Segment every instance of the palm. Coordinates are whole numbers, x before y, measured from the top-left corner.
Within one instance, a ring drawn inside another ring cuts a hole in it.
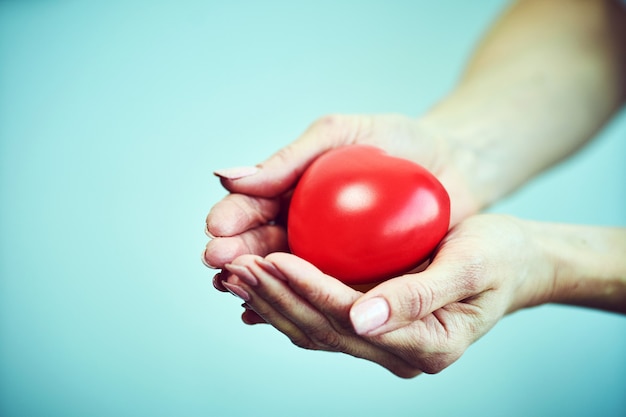
[[[436,175],[450,194],[452,205],[451,221],[453,225],[479,208],[462,176],[452,162],[448,151],[450,147],[442,138],[426,131],[414,118],[392,116],[370,116],[326,117],[313,124],[298,140],[280,151],[261,165],[260,174],[235,180],[222,179],[222,183],[231,193],[212,208],[207,219],[207,230],[209,235],[215,238],[208,244],[203,258],[208,265],[220,268],[241,254],[255,254],[263,256],[273,252],[288,250],[286,229],[281,219],[288,209],[289,196],[301,173],[315,157],[334,147],[357,143],[378,146],[393,155],[410,159],[426,167]]]
[[[322,273],[314,267],[301,259],[289,254],[275,254],[268,257],[281,272],[282,278],[278,280],[270,276],[256,264],[258,257],[244,256],[237,259],[237,264],[246,268],[260,278],[261,284],[252,290],[257,296],[254,301],[255,315],[259,314],[262,318],[287,335],[296,345],[307,349],[336,351],[367,359],[378,363],[400,376],[411,377],[423,372],[432,373],[440,371],[458,358],[469,345],[488,330],[499,316],[486,311],[485,307],[493,304],[486,295],[477,296],[474,300],[451,303],[404,327],[378,336],[362,336],[355,333],[350,322],[350,309],[362,293],[353,289]],[[238,285],[246,285],[233,276],[229,281]]]
[[[536,259],[532,241],[514,219],[495,215],[483,215],[470,218],[457,226],[444,238],[431,263],[424,271],[399,277],[383,282],[364,294],[321,272],[308,262],[288,253],[273,253],[264,258],[247,254],[234,260],[235,267],[228,267],[235,275],[228,277],[227,282],[244,289],[251,295],[245,321],[249,323],[263,321],[271,324],[303,348],[343,352],[378,363],[400,376],[409,377],[422,372],[438,372],[459,358],[468,346],[482,336],[506,313],[527,304],[527,298],[535,292],[545,293],[549,289],[550,265]],[[355,324],[355,311],[367,301],[382,297],[390,308],[386,321],[371,330],[364,330]],[[246,281],[246,274],[255,276],[254,282]],[[519,255],[511,258],[511,250]]]

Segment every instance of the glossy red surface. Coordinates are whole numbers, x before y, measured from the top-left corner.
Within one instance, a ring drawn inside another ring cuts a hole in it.
[[[304,173],[294,191],[288,216],[288,236],[290,248],[293,253],[314,264],[325,273],[335,277],[348,284],[363,284],[381,281],[409,271],[426,260],[449,229],[450,204],[447,192],[435,177],[424,168],[408,160],[389,156],[381,150],[372,146],[352,145],[329,151],[313,162]]]

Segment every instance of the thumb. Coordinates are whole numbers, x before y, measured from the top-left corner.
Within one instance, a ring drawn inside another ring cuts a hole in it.
[[[425,317],[435,311],[451,303],[471,297],[481,291],[478,284],[480,280],[476,270],[460,263],[435,259],[433,263],[423,272],[401,276],[382,283],[366,293],[352,305],[350,312],[350,319],[356,333],[365,336],[374,336],[386,333],[401,328]]]
[[[283,148],[255,167],[240,167],[217,170],[213,173],[220,178],[223,185],[228,191],[263,197],[275,197],[286,192],[293,187],[302,173],[314,159],[330,149],[355,142],[363,130],[363,126],[369,119],[365,116],[330,115],[322,118],[315,122],[295,141]]]

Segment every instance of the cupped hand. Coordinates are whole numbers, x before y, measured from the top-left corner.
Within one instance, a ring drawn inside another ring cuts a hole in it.
[[[451,224],[455,223],[478,210],[481,205],[468,186],[466,173],[461,172],[459,161],[468,159],[470,151],[465,147],[452,146],[446,138],[428,129],[420,120],[398,115],[366,116],[349,116],[335,115],[322,118],[310,126],[298,139],[255,167],[241,167],[215,171],[224,186],[230,193],[212,208],[206,219],[206,233],[211,238],[201,258],[208,267],[221,268],[241,254],[251,254],[263,256],[273,252],[288,250],[284,221],[290,194],[302,173],[315,158],[333,148],[351,144],[367,144],[379,147],[391,155],[407,158],[429,169],[442,183],[451,197]],[[217,289],[223,289],[217,280]]]
[[[468,346],[482,336],[506,314],[519,308],[542,303],[551,293],[555,267],[544,253],[527,224],[518,219],[496,215],[482,215],[471,217],[453,228],[442,242],[427,269],[419,273],[409,274],[384,282],[366,293],[362,293],[321,272],[306,261],[287,253],[272,253],[264,258],[257,255],[242,255],[225,266],[231,274],[222,285],[244,300],[247,309],[242,318],[248,323],[268,322],[289,337],[296,345],[308,349],[342,352],[378,363],[400,377],[412,377],[422,372],[435,373],[447,367],[461,356]]]

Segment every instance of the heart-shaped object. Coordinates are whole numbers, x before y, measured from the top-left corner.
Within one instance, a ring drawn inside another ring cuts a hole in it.
[[[450,218],[450,201],[446,190],[429,171],[412,161],[391,156],[373,146],[353,145],[331,150],[316,159],[304,172],[293,193],[288,214],[288,239],[291,252],[312,263],[323,272],[351,285],[375,283],[407,272],[424,262],[434,250],[448,230]]]

